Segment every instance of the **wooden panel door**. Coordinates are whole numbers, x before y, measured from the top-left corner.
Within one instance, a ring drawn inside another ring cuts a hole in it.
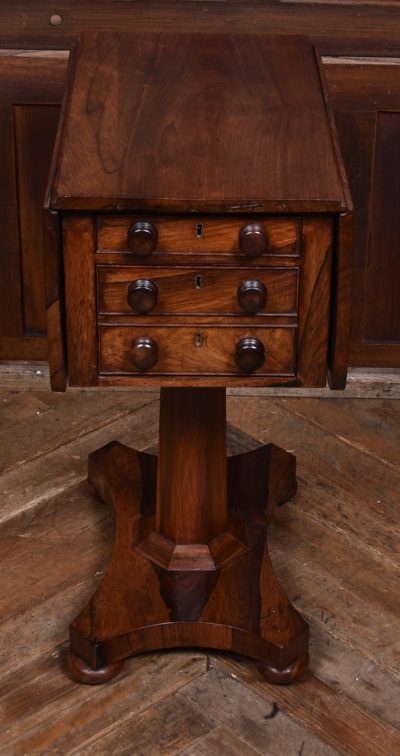
[[[43,252],[42,206],[66,72],[67,53],[43,53],[6,54],[0,55],[0,160],[1,170],[0,193],[0,314],[0,359],[47,359],[47,350]]]
[[[331,101],[334,108],[340,142],[350,181],[355,208],[353,297],[350,365],[376,367],[400,367],[400,110],[400,60],[347,62],[334,62],[328,59],[325,66]]]

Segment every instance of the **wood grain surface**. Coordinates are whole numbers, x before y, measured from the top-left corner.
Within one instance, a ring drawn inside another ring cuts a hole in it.
[[[96,293],[95,272],[91,252],[94,241],[94,225],[93,220],[89,215],[74,218],[64,217],[62,223],[65,281],[66,321],[68,364],[68,377],[71,385],[87,385],[96,384],[96,379],[98,367],[97,352],[96,303]]]
[[[273,571],[266,542],[267,532],[275,507],[291,498],[296,492],[295,457],[272,443],[226,459],[225,389],[178,388],[161,390],[158,458],[116,442],[106,444],[89,455],[88,478],[93,491],[116,512],[115,548],[105,574],[89,602],[70,626],[69,671],[79,682],[102,685],[121,671],[121,662],[130,656],[150,650],[196,646],[235,651],[259,660],[261,673],[269,682],[286,683],[296,681],[308,667],[309,627],[290,603]]]
[[[335,112],[339,138],[348,173],[355,205],[354,224],[353,258],[351,335],[349,357],[350,365],[398,367],[400,358],[400,327],[397,291],[400,284],[400,273],[397,250],[399,245],[397,174],[398,139],[400,112],[400,65],[395,60],[391,65],[383,58],[375,63],[371,61],[358,65],[351,61],[327,64],[325,69],[332,106]],[[344,290],[349,284],[343,281]]]
[[[253,666],[238,658],[208,657],[204,652],[152,653],[129,661],[118,679],[95,691],[70,680],[63,669],[66,629],[85,596],[90,597],[110,557],[114,528],[108,509],[93,498],[84,486],[87,453],[114,438],[143,449],[156,441],[158,401],[152,393],[72,391],[62,395],[41,391],[28,393],[2,392],[0,445],[3,463],[1,487],[4,504],[0,532],[3,574],[6,588],[1,597],[2,614],[0,747],[7,755],[47,751],[103,754],[105,749],[117,753],[210,754],[218,752],[275,756],[303,752],[315,756],[340,754],[392,756],[400,750],[397,587],[399,565],[398,501],[400,487],[398,433],[400,403],[392,400],[276,399],[231,396],[228,401],[228,446],[230,453],[252,448],[270,437],[297,453],[300,486],[294,501],[279,509],[271,527],[270,546],[274,565],[293,603],[305,613],[312,630],[312,671],[300,685],[279,688],[262,681]],[[292,558],[288,562],[288,539]]]
[[[345,210],[347,206],[324,103],[313,47],[305,38],[275,38],[270,36],[174,34],[88,34],[81,35],[71,93],[61,128],[64,135],[51,197],[52,208],[119,209],[123,207],[188,211],[205,209],[223,212],[301,211],[305,212]]]
[[[244,313],[214,312],[217,299],[223,304],[228,293],[230,279],[225,268],[221,269],[223,292],[217,282],[219,272],[207,258],[190,279],[190,286],[197,286],[197,275],[201,276],[200,289],[194,291],[208,306],[193,307],[194,297],[187,294],[188,278],[180,274],[175,279],[177,294],[171,291],[170,300],[175,302],[176,314],[161,314],[156,308],[145,315],[130,313],[120,306],[120,312],[109,312],[110,306],[104,301],[103,288],[109,284],[96,283],[96,266],[100,280],[117,277],[117,300],[120,301],[119,284],[131,267],[119,264],[124,261],[120,253],[95,253],[95,228],[93,216],[69,214],[64,220],[64,238],[65,278],[67,290],[67,323],[70,384],[84,386],[101,384],[118,385],[153,385],[157,375],[167,385],[190,385],[190,375],[205,386],[224,385],[224,381],[234,385],[262,385],[282,382],[313,387],[325,385],[328,348],[328,331],[331,290],[330,285],[334,220],[330,215],[310,215],[302,221],[298,258],[275,255],[267,256],[270,267],[260,266],[261,279],[269,286],[267,276],[272,280],[293,281],[289,289],[278,284],[275,302],[279,293],[280,302],[267,317]],[[264,366],[248,376],[237,368],[235,357],[236,344],[244,337],[258,338],[264,343],[267,355]],[[133,364],[130,352],[134,338],[154,338],[160,349],[157,363],[146,371],[141,371]],[[138,265],[138,276],[147,273],[151,276],[167,270],[163,266],[148,265],[149,257],[143,265]],[[239,268],[239,279],[247,270],[252,277],[257,275],[256,261],[247,269],[242,262]],[[180,258],[180,265],[193,263],[192,256],[188,253]],[[229,295],[231,305],[237,295],[237,287],[232,286]],[[283,312],[291,297],[293,312]],[[299,270],[299,278],[296,294],[293,284]],[[165,280],[173,280],[171,267]],[[162,279],[157,279],[163,293]]]
[[[197,214],[192,217],[177,217],[154,215],[149,216],[158,233],[157,250],[144,263],[165,255],[170,259],[173,255],[209,256],[217,253],[217,259],[234,256],[236,263],[240,260],[249,261],[239,249],[239,230],[252,221],[251,216],[206,216]],[[262,224],[268,234],[269,244],[268,252],[257,259],[258,264],[268,263],[271,255],[298,256],[301,230],[301,219],[281,216],[257,216],[257,222]],[[99,252],[123,252],[128,253],[127,240],[129,226],[139,220],[146,220],[143,215],[105,215],[97,217],[97,248]]]
[[[97,266],[98,296],[98,314],[126,314],[135,315],[135,310],[130,307],[128,300],[128,289],[131,282],[138,279],[149,279],[156,285],[158,293],[156,305],[151,309],[151,314],[187,314],[218,315],[245,314],[238,302],[238,290],[242,281],[253,280],[263,283],[267,291],[266,304],[257,314],[297,315],[298,268],[289,269],[275,268],[271,270],[254,268],[230,269],[226,268],[222,270],[206,268],[203,265],[199,268],[180,268],[172,267],[152,269],[143,267],[123,266]]]
[[[266,3],[262,0],[251,0],[244,4],[242,0],[203,0],[199,2],[191,0],[134,0],[134,10],[122,0],[92,0],[85,2],[74,0],[58,0],[57,12],[62,22],[53,26],[49,21],[55,10],[46,0],[39,0],[34,5],[26,0],[18,0],[18,4],[7,2],[3,3],[0,10],[1,31],[0,42],[5,48],[44,48],[63,49],[69,47],[83,29],[91,28],[102,31],[135,31],[140,33],[153,31],[156,23],[158,29],[165,31],[178,28],[186,32],[224,33],[228,26],[233,32],[287,34],[308,34],[324,53],[352,55],[400,55],[400,45],[392,30],[399,21],[399,10],[395,0],[367,0],[360,11],[360,0],[303,3],[303,0],[274,1]]]
[[[48,358],[51,386],[54,391],[65,391],[67,383],[67,366],[65,320],[65,296],[63,278],[62,235],[60,219],[59,215],[49,210],[43,209],[43,231],[46,301]]]
[[[43,360],[47,358],[46,319],[46,306],[44,292],[44,269],[42,204],[51,152],[57,125],[58,105],[62,98],[66,67],[64,60],[38,59],[32,66],[32,60],[5,55],[0,57],[0,122],[2,179],[0,187],[0,220],[2,231],[0,251],[0,359],[34,359]]]
[[[179,376],[192,375],[192,380],[208,374],[212,384],[213,376],[241,375],[234,359],[236,344],[242,339],[250,336],[261,340],[265,346],[266,357],[264,365],[259,368],[256,375],[273,376],[295,376],[295,350],[296,328],[292,327],[232,326],[212,327],[203,324],[189,325],[179,323],[160,325],[149,325],[147,321],[141,325],[120,327],[116,326],[99,326],[99,337],[100,359],[99,366],[101,374],[139,374],[130,356],[130,350],[134,339],[146,336],[155,340],[158,345],[159,359],[149,374],[161,376],[170,374],[177,376],[175,383],[179,384]]]

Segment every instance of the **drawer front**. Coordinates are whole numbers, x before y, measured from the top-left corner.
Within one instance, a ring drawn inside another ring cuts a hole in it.
[[[301,222],[298,218],[268,217],[219,217],[201,216],[177,218],[168,218],[161,216],[111,216],[97,218],[97,250],[103,252],[124,252],[133,255],[128,246],[128,230],[134,223],[146,221],[151,223],[157,233],[157,241],[155,251],[146,258],[146,262],[168,255],[218,255],[218,257],[233,256],[246,262],[246,256],[241,250],[239,242],[239,234],[242,229],[250,224],[261,224],[268,237],[268,252],[257,257],[257,261],[268,260],[269,255],[299,256]]]
[[[238,342],[249,337],[260,340],[265,347],[265,363],[251,374],[259,376],[295,376],[295,369],[296,327],[265,327],[253,328],[233,326],[210,326],[206,327],[178,325],[160,326],[99,326],[99,361],[101,374],[141,374],[134,365],[130,355],[133,343],[136,339],[146,337],[157,344],[158,360],[153,367],[142,374],[149,375],[247,375],[238,369],[235,360],[235,352]]]
[[[248,269],[238,269],[176,268],[139,268],[131,266],[111,266],[103,265],[97,267],[98,303],[98,314],[136,314],[141,311],[135,307],[136,300],[131,295],[129,305],[128,296],[134,282],[139,280],[152,283],[153,298],[150,307],[151,314],[225,314],[240,315],[247,314],[248,300],[241,289],[238,302],[239,288],[243,282],[256,281],[261,284],[259,288],[263,295],[257,303],[257,314],[297,315],[298,283],[298,268]],[[145,290],[145,285],[137,285],[140,301],[140,289]],[[264,305],[264,292],[266,301]]]

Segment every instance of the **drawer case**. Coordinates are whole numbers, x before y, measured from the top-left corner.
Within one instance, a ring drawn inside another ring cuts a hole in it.
[[[217,375],[226,376],[236,375],[241,371],[235,361],[236,349],[247,339],[257,340],[264,348],[264,362],[257,370],[258,376],[295,376],[295,327],[262,327],[252,326],[246,327],[233,325],[200,327],[186,324],[177,323],[164,326],[153,325],[127,326],[101,326],[99,330],[99,364],[100,374],[128,374],[141,372],[132,359],[132,351],[136,342],[140,339],[146,339],[157,346],[157,362],[146,370],[149,375]]]
[[[254,216],[241,217],[233,216],[219,216],[215,217],[205,216],[180,217],[131,215],[133,216],[97,216],[97,244],[99,252],[124,252],[128,254],[127,239],[129,230],[132,225],[147,218],[157,230],[157,246],[151,258],[151,262],[157,262],[159,258],[175,256],[216,256],[218,260],[233,256],[237,262],[248,262],[240,248],[239,235],[242,228],[257,222]],[[269,218],[263,217],[263,227],[268,237],[268,251],[258,257],[257,262],[265,262],[272,253],[287,256],[298,256],[301,232],[301,218],[273,217]]]
[[[70,58],[70,72],[46,199],[52,250],[60,221],[64,268],[68,379],[71,385],[192,386],[275,385],[324,386],[328,373],[331,387],[343,388],[346,376],[350,279],[351,200],[317,55],[306,39],[260,35],[211,36],[144,33],[136,35],[82,35]],[[52,347],[61,328],[62,307],[57,296],[62,278],[53,252],[53,268],[49,273],[49,323],[56,323],[50,341],[51,383],[61,385],[65,376],[63,354]],[[246,361],[254,345],[249,347],[245,362],[238,358],[237,338],[228,339],[226,328],[256,340],[259,359]],[[134,351],[157,354],[157,363],[138,360],[139,370],[126,358],[133,348],[125,342],[128,333],[145,340]],[[187,372],[187,350],[195,335],[207,332],[212,350],[197,346],[196,372]],[[171,352],[164,336],[183,329]],[[158,327],[156,350],[145,341]],[[271,353],[282,355],[272,368]],[[289,361],[287,334],[291,333]],[[268,340],[274,331],[273,350]]]
[[[153,289],[154,304],[149,311],[153,314],[166,315],[185,314],[212,315],[243,314],[250,305],[246,301],[246,292],[257,291],[255,283],[259,283],[260,305],[257,309],[257,315],[277,314],[286,315],[297,315],[299,268],[252,268],[224,268],[220,269],[205,267],[200,264],[197,268],[167,267],[151,268],[135,266],[121,266],[105,265],[97,266],[97,298],[99,314],[135,314],[134,283],[138,294],[138,306],[140,307],[140,289],[146,290],[147,281],[150,295]]]
[[[304,217],[256,216],[174,218],[151,215],[145,216],[65,216],[63,227],[67,305],[67,324],[70,384],[75,385],[115,384],[128,385],[221,385],[325,385],[331,272],[331,259],[334,219],[330,214]],[[144,229],[145,251],[128,237],[136,227]],[[248,228],[255,244],[250,255],[241,237]]]

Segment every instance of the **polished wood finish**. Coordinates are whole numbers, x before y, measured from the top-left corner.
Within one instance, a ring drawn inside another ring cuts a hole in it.
[[[68,652],[67,661],[68,668],[73,678],[83,683],[98,684],[103,684],[110,681],[119,673],[122,668],[122,661],[116,661],[102,667],[100,671],[94,669],[80,657]]]
[[[291,682],[303,673],[307,661],[308,627],[288,601],[273,572],[265,543],[267,528],[275,507],[292,496],[296,489],[295,458],[271,444],[227,460],[225,436],[225,393],[223,389],[164,389],[161,394],[159,459],[137,452],[115,442],[91,454],[89,460],[89,479],[99,495],[116,509],[116,543],[111,563],[94,596],[71,627],[71,670],[78,668],[79,679],[87,683],[100,682],[113,664],[133,654],[153,649],[190,645],[232,650],[260,660],[262,673],[271,681],[284,683]],[[90,666],[85,679],[85,663]]]
[[[285,449],[296,449],[299,489],[295,498],[275,511],[268,532],[269,548],[278,579],[292,602],[309,623],[313,640],[311,667],[300,684],[274,687],[261,678],[253,661],[201,649],[146,653],[127,660],[118,678],[96,689],[78,684],[65,673],[64,657],[69,623],[95,590],[109,560],[115,538],[112,510],[90,494],[85,484],[88,452],[114,438],[140,448],[157,445],[158,392],[72,391],[62,394],[50,393],[36,376],[29,389],[15,392],[16,384],[0,382],[2,389],[0,408],[1,479],[2,611],[0,749],[6,753],[115,753],[119,751],[221,753],[264,756],[269,751],[297,754],[301,751],[326,756],[347,750],[355,756],[365,756],[366,749],[381,756],[392,756],[400,751],[400,721],[397,668],[399,627],[398,606],[400,520],[397,515],[400,484],[400,402],[392,399],[327,398],[242,396],[228,396],[228,454],[238,454],[258,445],[266,430]]]
[[[134,339],[129,350],[129,359],[133,364],[136,369],[142,372],[147,371],[154,367],[158,361],[158,346],[156,341],[148,337],[142,336]]]
[[[127,303],[131,309],[140,314],[144,314],[153,310],[157,303],[158,295],[158,287],[152,280],[140,278],[130,282],[126,299]]]
[[[227,472],[225,390],[162,389],[160,397],[160,422],[155,529],[170,541],[193,548],[193,544],[209,544],[228,529],[228,510],[226,480]],[[196,558],[191,566],[196,568]]]
[[[106,379],[112,385],[161,385],[158,458],[113,441],[89,456],[89,485],[116,511],[116,541],[111,563],[91,601],[71,626],[69,669],[79,680],[91,683],[111,678],[124,658],[143,651],[192,645],[235,651],[261,661],[260,671],[269,682],[286,683],[296,680],[308,665],[308,626],[291,605],[274,574],[266,545],[267,530],[275,506],[288,500],[296,492],[295,457],[271,444],[226,460],[225,385],[283,384],[323,386],[326,380],[333,255],[339,215],[351,209],[344,171],[326,106],[314,50],[307,39],[253,36],[83,34],[74,52],[49,184],[49,208],[61,213],[64,247],[69,382],[74,386],[95,385]]]
[[[317,63],[333,140],[339,160],[338,165],[346,198],[347,210],[339,215],[337,222],[335,251],[332,262],[331,313],[331,322],[329,336],[328,361],[328,382],[331,389],[344,389],[346,385],[347,373],[349,362],[350,327],[351,309],[351,289],[353,266],[353,231],[354,227],[353,204],[348,177],[341,155],[339,139],[324,68],[321,59],[317,57]]]
[[[218,268],[202,265],[198,268],[173,266],[152,268],[144,268],[128,266],[97,265],[98,296],[98,314],[132,314],[132,309],[139,313],[163,314],[234,315],[247,314],[271,315],[275,314],[293,316],[298,312],[298,290],[299,268],[275,267],[257,269]]]
[[[242,252],[248,257],[253,258],[257,258],[269,251],[269,242],[268,235],[264,227],[258,223],[252,223],[240,229],[239,236],[239,245]]]
[[[235,264],[249,265],[252,261],[244,256],[240,249],[239,238],[241,228],[250,222],[250,216],[214,216],[198,214],[191,217],[179,217],[154,215],[152,221],[158,232],[157,250],[143,264],[155,264],[163,259],[170,261],[172,256],[182,257],[190,254],[193,258],[200,254],[202,260],[206,256],[222,263],[235,259]],[[269,251],[268,258],[262,255],[253,262],[257,265],[269,265],[271,256],[278,254],[289,258],[298,256],[301,230],[300,218],[274,216],[262,216],[262,224],[268,234],[269,242]],[[101,252],[116,252],[123,253],[129,250],[126,241],[129,227],[132,223],[145,219],[145,215],[133,217],[121,215],[104,215],[97,218],[97,249]]]
[[[238,369],[246,373],[252,373],[263,366],[266,358],[265,348],[264,344],[261,340],[254,337],[246,337],[237,342],[235,349],[235,361]]]
[[[127,245],[131,252],[140,257],[147,257],[157,248],[158,236],[157,226],[147,221],[137,221],[128,228]]]
[[[70,82],[72,92],[61,125],[63,140],[58,156],[51,198],[52,208],[96,210],[130,207],[183,211],[238,212],[304,212],[343,211],[348,209],[324,103],[313,47],[304,38],[255,35],[143,34],[87,34],[82,35],[78,46],[75,73]],[[119,73],[115,79],[109,72],[113,69]],[[249,194],[249,176],[251,180],[251,198]]]
[[[249,314],[255,314],[261,311],[265,306],[267,302],[268,292],[264,284],[258,279],[248,279],[241,282],[238,288],[237,295],[237,300],[240,307],[243,311]]]
[[[292,325],[281,327],[276,326],[240,325],[226,323],[222,326],[203,324],[188,324],[187,321],[171,323],[164,325],[150,324],[147,319],[145,324],[124,326],[100,325],[99,330],[99,374],[127,374],[126,382],[132,381],[131,376],[138,372],[138,365],[132,364],[132,345],[136,339],[148,338],[158,346],[158,361],[147,371],[159,377],[166,375],[175,376],[175,382],[178,387],[182,376],[192,376],[192,381],[197,377],[208,376],[209,386],[224,384],[223,376],[239,376],[242,371],[238,368],[235,355],[237,344],[250,335],[264,344],[267,355],[265,363],[258,365],[257,375],[265,377],[265,382],[273,381],[274,377],[296,377],[296,328]],[[141,381],[145,381],[145,377],[141,376]]]
[[[333,257],[332,270],[332,286],[331,327],[329,337],[328,362],[328,381],[330,389],[346,389],[347,371],[350,360],[350,338],[353,266],[354,218],[353,213],[347,213],[340,216],[338,222],[336,253]]]
[[[326,379],[330,301],[331,293],[332,248],[333,242],[333,219],[322,217],[313,219],[308,217],[303,219],[303,265],[299,295],[299,322],[297,352],[297,375],[299,383],[306,386],[317,385],[325,385]]]
[[[308,216],[302,220],[296,257],[268,254],[269,267],[254,269],[271,293],[264,311],[254,315],[245,314],[237,303],[237,290],[249,268],[232,269],[233,256],[226,256],[224,264],[230,264],[231,270],[211,264],[207,252],[204,258],[205,267],[191,268],[192,256],[189,252],[171,260],[171,267],[166,269],[164,259],[162,266],[148,258],[143,268],[135,262],[135,266],[121,264],[125,259],[122,252],[112,254],[104,251],[89,255],[87,251],[96,249],[95,229],[90,219],[71,214],[65,220],[65,276],[73,311],[79,311],[78,321],[73,313],[68,324],[71,363],[75,366],[69,375],[70,385],[94,385],[107,382],[107,375],[114,375],[120,385],[154,385],[154,377],[164,375],[171,385],[180,385],[187,375],[198,374],[204,385],[243,385],[243,377],[234,360],[236,344],[240,339],[253,336],[263,342],[268,355],[264,366],[249,376],[255,386],[287,381],[293,385],[324,386],[326,381],[333,245],[335,221],[330,215]],[[134,281],[141,272],[158,286],[160,294],[154,310],[142,315],[133,312],[126,301],[131,274]],[[137,373],[128,355],[133,339],[151,337],[158,344],[159,358],[156,366],[145,373]],[[90,365],[79,345],[82,322],[91,341]],[[69,252],[69,244],[74,245],[76,240],[80,250]],[[100,347],[97,357],[97,327]],[[96,323],[96,295],[99,309]],[[213,219],[213,229],[221,222]],[[95,279],[97,269],[97,296]]]
[[[61,247],[62,243],[62,233],[60,227],[60,218],[58,214],[46,208],[43,213],[43,226],[45,261],[46,307],[47,321],[48,357],[50,372],[50,381],[53,391],[65,391],[67,383],[67,362],[65,324],[64,279]]]
[[[62,222],[66,303],[66,320],[68,363],[68,378],[70,385],[95,385],[98,367],[97,348],[96,302],[95,273],[90,256],[87,252],[93,245],[94,224],[91,217],[85,216],[72,218],[65,216]]]

